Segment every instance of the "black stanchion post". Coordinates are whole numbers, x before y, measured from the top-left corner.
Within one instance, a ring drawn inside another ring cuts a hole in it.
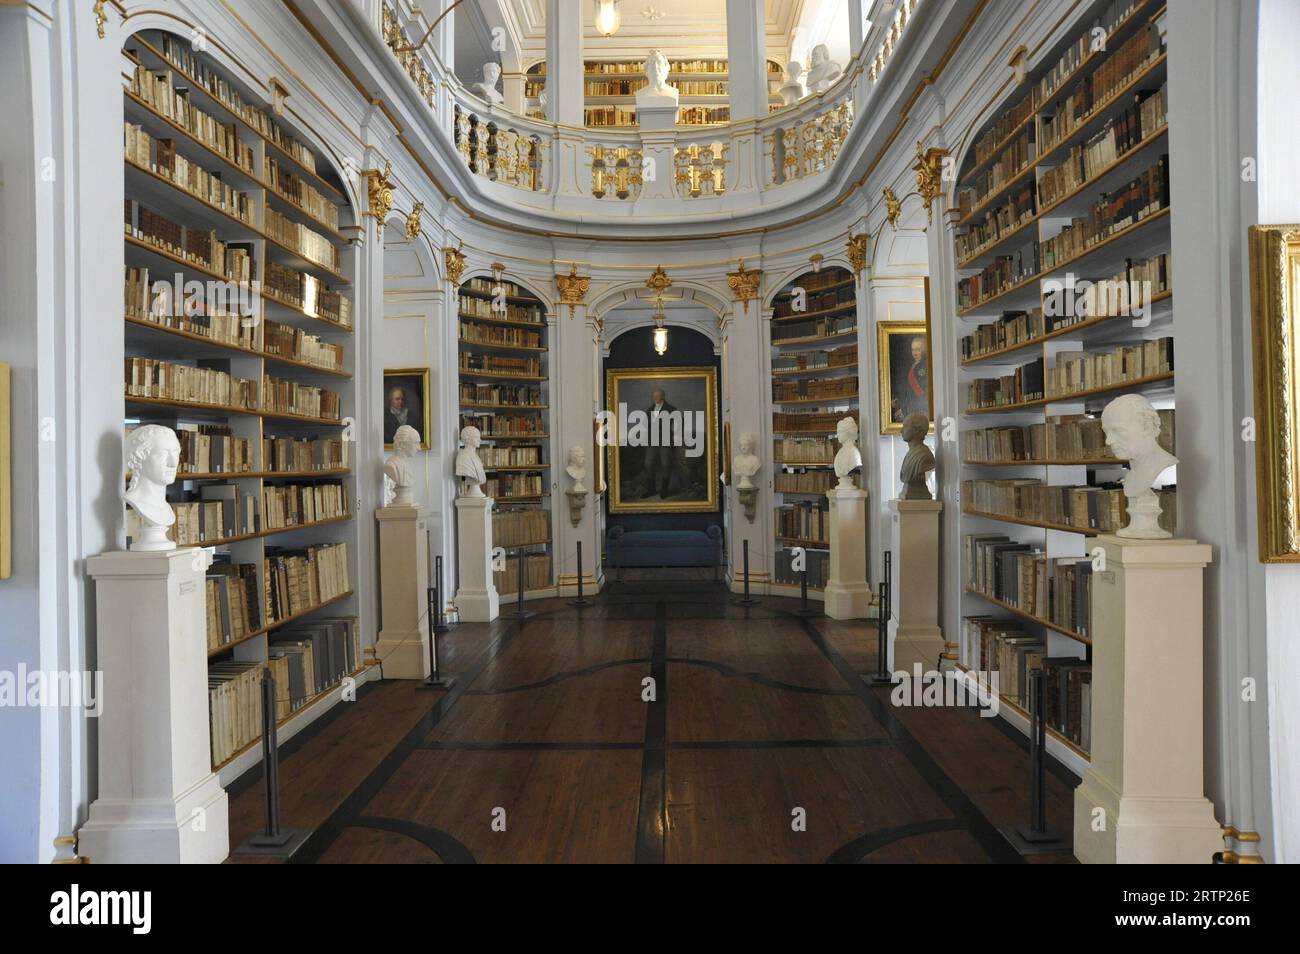
[[[734,605],[752,606],[760,602],[756,599],[752,598],[750,591],[749,548],[749,542],[746,538],[742,543],[743,561],[743,598],[737,600],[733,600]]]
[[[877,671],[873,674],[863,677],[865,681],[874,686],[893,685],[893,676],[888,670],[888,626],[891,614],[890,597],[892,566],[892,551],[884,551],[884,579],[880,581],[877,599],[877,637],[878,641],[877,652]]]
[[[261,689],[262,713],[262,745],[265,810],[265,827],[262,833],[255,835],[232,852],[232,856],[255,856],[287,859],[293,855],[309,837],[310,831],[280,829],[278,779],[278,746],[275,715],[277,694],[275,680],[269,667],[263,667]]]
[[[804,550],[804,565],[801,572],[800,583],[800,607],[795,611],[798,616],[809,617],[821,615],[820,611],[815,609],[810,606],[808,596],[808,585],[807,554]]]
[[[525,609],[524,604],[525,580],[525,556],[524,551],[522,547],[516,550],[517,570],[517,592],[516,609],[510,614],[511,618],[520,619],[526,619],[531,617],[535,614]]]
[[[590,605],[591,601],[584,598],[583,564],[582,553],[582,542],[577,540],[576,548],[577,599],[569,601],[569,605],[580,607]]]
[[[1045,789],[1046,750],[1045,689],[1045,673],[1041,668],[1030,672],[1030,786],[1029,825],[1003,828],[1002,833],[1021,854],[1037,854],[1064,850],[1061,835],[1047,825]]]
[[[443,557],[439,554],[436,558],[436,593],[435,606],[436,612],[431,620],[434,632],[440,635],[447,632],[449,628],[446,624],[445,607],[446,602],[445,595],[443,573]]]
[[[441,599],[439,588],[430,586],[427,591],[428,600],[429,642],[430,676],[418,684],[418,688],[427,689],[446,689],[451,687],[455,681],[454,677],[443,677],[438,670],[438,665],[436,643],[439,628],[436,622]]]

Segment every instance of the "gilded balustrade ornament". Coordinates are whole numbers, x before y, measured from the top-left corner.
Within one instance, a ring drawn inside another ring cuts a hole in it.
[[[585,304],[585,297],[590,287],[591,278],[587,276],[578,276],[576,263],[572,263],[569,275],[558,274],[554,275],[561,303],[569,306],[569,314],[571,321],[574,316],[575,305]]]
[[[941,193],[943,160],[947,155],[947,151],[936,146],[925,150],[918,139],[916,146],[916,162],[914,166],[918,193],[925,203],[927,214],[927,226],[932,223],[932,202]]]
[[[443,248],[444,266],[447,279],[453,286],[459,286],[466,266],[466,257],[463,253],[463,241],[455,249],[449,246]]]
[[[743,257],[739,262],[738,271],[728,272],[728,285],[734,295],[734,300],[742,303],[744,313],[748,313],[748,302],[756,298],[761,281],[762,270],[745,270]]]
[[[594,145],[589,148],[591,163],[592,196],[604,199],[607,195],[622,200],[639,197],[643,183],[643,154],[642,149],[624,146],[610,146]]]
[[[694,144],[674,151],[675,181],[681,196],[693,198],[703,195],[721,195],[726,191],[725,174],[728,146],[722,143],[712,144]]]
[[[826,170],[832,166],[851,129],[853,121],[853,108],[850,100],[846,99],[833,108],[795,125],[780,129],[767,139],[773,160],[773,180],[776,184],[802,179]]]
[[[422,201],[417,201],[411,212],[408,214],[405,225],[406,233],[408,240],[413,241],[418,238],[421,231],[421,216],[425,206]]]

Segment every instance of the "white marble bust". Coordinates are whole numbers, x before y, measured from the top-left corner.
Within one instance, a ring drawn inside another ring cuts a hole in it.
[[[483,81],[475,85],[475,91],[483,100],[498,106],[504,102],[503,95],[497,88],[497,84],[501,76],[501,66],[495,61],[489,61],[484,63],[482,67]]]
[[[174,430],[161,425],[148,424],[135,428],[126,438],[126,466],[131,474],[131,481],[122,499],[139,514],[140,526],[139,539],[133,539],[131,549],[141,551],[165,551],[175,549],[177,545],[166,537],[167,528],[175,523],[175,512],[166,499],[166,489],[176,478],[180,455],[180,446]]]
[[[577,494],[586,494],[588,491],[585,485],[585,480],[587,476],[586,456],[585,449],[580,445],[576,445],[569,450],[565,470],[566,474],[572,479],[573,484],[570,492]]]
[[[415,469],[412,461],[421,443],[419,433],[411,425],[401,425],[395,432],[393,441],[395,453],[384,462],[384,474],[393,483],[394,493],[390,506],[415,506],[413,492]]]
[[[900,478],[904,484],[902,499],[913,500],[929,500],[933,498],[927,483],[927,474],[935,469],[935,460],[932,450],[924,443],[929,430],[929,420],[926,414],[918,412],[907,416],[901,424],[901,437],[909,446],[908,452],[905,456],[900,469]]]
[[[837,439],[841,446],[834,459],[835,472],[838,478],[838,489],[856,489],[851,479],[852,472],[861,468],[862,464],[861,453],[857,445],[859,437],[859,429],[855,420],[850,416],[840,420],[837,426]]]
[[[461,483],[460,496],[471,497],[483,497],[482,485],[486,480],[485,470],[476,450],[482,443],[481,433],[477,427],[467,426],[460,431],[460,439],[464,446],[457,453],[455,459],[455,472]]]
[[[1173,535],[1158,525],[1161,510],[1159,499],[1150,486],[1165,469],[1178,464],[1177,458],[1159,446],[1157,440],[1160,430],[1160,417],[1148,400],[1140,395],[1130,394],[1116,398],[1104,408],[1101,420],[1107,443],[1117,458],[1129,460],[1129,472],[1123,483],[1128,505],[1128,525],[1116,532],[1119,537],[1146,539],[1165,539]]]
[[[796,60],[791,60],[786,69],[786,82],[778,89],[784,106],[794,105],[806,95],[803,80],[804,66]]]
[[[756,439],[752,432],[744,432],[739,437],[739,453],[733,456],[732,463],[732,473],[737,478],[736,485],[737,490],[749,490],[755,488],[752,478],[757,474],[761,466],[761,462],[755,453]]]
[[[829,50],[825,44],[819,44],[812,50],[810,68],[807,75],[807,86],[810,93],[817,94],[826,91],[839,77],[842,71],[840,65],[830,59]]]
[[[675,87],[668,85],[667,80],[670,70],[670,63],[661,50],[650,50],[646,60],[645,73],[648,83],[636,93],[637,106],[674,105],[678,104],[679,92]]]

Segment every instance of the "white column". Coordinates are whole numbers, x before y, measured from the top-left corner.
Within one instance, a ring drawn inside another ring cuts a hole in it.
[[[824,593],[826,615],[834,619],[865,619],[869,615],[872,593],[866,578],[866,552],[865,541],[868,491],[852,488],[836,487],[828,491],[830,560],[829,577]]]
[[[586,4],[577,0],[547,0],[545,27],[546,39],[546,64],[547,120],[579,128],[584,125],[583,112],[584,95],[583,72],[583,10]]]
[[[777,546],[772,529],[773,495],[770,376],[757,372],[769,366],[762,323],[766,322],[760,300],[750,301],[747,314],[740,302],[733,302],[722,328],[722,374],[726,393],[723,407],[724,419],[730,422],[731,454],[738,454],[741,435],[749,431],[756,437],[755,451],[765,468],[753,479],[758,491],[753,520],[748,519],[733,476],[728,487],[723,488],[729,521],[728,560],[733,592],[743,591],[742,556],[744,541],[749,540],[751,591],[762,592],[764,584],[770,583],[775,569],[774,550]],[[729,460],[722,462],[729,473],[732,465]]]
[[[429,566],[426,522],[417,506],[389,506],[376,511],[380,537],[379,566],[381,624],[376,647],[376,656],[382,662],[384,678],[421,679],[430,675],[428,646],[429,632],[428,606]]]
[[[731,118],[732,122],[765,117],[767,112],[766,44],[764,16],[764,5],[753,0],[727,0],[728,68],[729,73]]]
[[[562,596],[576,596],[577,544],[581,542],[585,593],[590,594],[598,588],[600,548],[597,513],[600,506],[598,480],[598,454],[593,427],[598,391],[593,362],[595,326],[588,318],[586,305],[580,304],[573,308],[572,318],[568,306],[558,305],[549,359],[553,362],[551,389],[551,418],[556,434],[557,456],[551,463],[550,479],[554,487],[555,506],[552,510],[555,572]],[[585,451],[587,476],[583,483],[587,489],[577,523],[571,519],[570,496],[574,483],[566,471],[568,454],[576,446]]]
[[[455,19],[458,13],[453,11],[440,22],[429,42],[436,56],[450,76],[455,74]],[[427,3],[426,15],[430,23],[449,8],[454,0],[432,0]],[[413,37],[411,42],[417,42],[419,37]]]
[[[503,73],[502,82],[504,103],[507,109],[521,116],[526,113],[525,91],[526,79],[523,73],[519,72]]]
[[[455,600],[460,620],[470,622],[490,622],[499,616],[499,596],[493,581],[492,570],[492,522],[491,513],[494,499],[486,497],[461,497],[456,498],[458,541],[458,573],[459,585]]]
[[[205,584],[209,555],[202,549],[184,548],[161,552],[112,552],[89,558],[86,569],[95,580],[97,615],[97,662],[102,675],[102,711],[99,720],[99,793],[79,834],[79,854],[94,863],[220,863],[229,852],[227,797],[212,769],[208,711]]]
[[[850,56],[855,57],[859,54],[864,38],[864,21],[863,0],[847,0],[850,44],[849,48]]]
[[[1209,863],[1223,845],[1221,828],[1205,795],[1203,699],[1204,695],[1203,574],[1211,559],[1211,547],[1188,539],[1142,540],[1100,534],[1095,543],[1104,550],[1104,569],[1094,571],[1092,596],[1093,650],[1091,701],[1091,764],[1075,794],[1074,853],[1084,863]]]

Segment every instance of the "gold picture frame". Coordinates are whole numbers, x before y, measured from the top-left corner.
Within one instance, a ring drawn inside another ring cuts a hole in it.
[[[877,363],[879,395],[879,428],[881,436],[901,434],[903,417],[918,410],[927,413],[933,431],[934,421],[932,376],[930,370],[930,334],[928,321],[884,321],[877,323]],[[916,365],[906,366],[906,357],[900,357],[900,347],[914,355],[913,345],[916,338],[924,341],[924,368],[923,373],[925,394],[923,405],[915,395],[907,396],[905,389],[909,384]],[[900,381],[900,374],[907,381],[895,394],[895,384]]]
[[[712,512],[719,510],[717,369],[712,367],[678,367],[669,369],[649,368],[606,369],[607,424],[606,428],[609,457],[609,513],[679,513]],[[705,413],[704,437],[705,445],[697,457],[680,456],[670,465],[691,488],[700,488],[697,496],[664,498],[662,490],[645,494],[629,494],[623,478],[629,477],[622,459],[624,452],[649,450],[641,447],[624,447],[620,426],[620,403],[627,405],[629,420],[633,411],[645,411],[655,383],[665,385],[665,404],[677,410]],[[684,389],[688,394],[685,406],[675,405],[671,390],[674,383],[679,384],[679,396]],[[689,462],[697,459],[702,462],[699,466]],[[680,388],[689,382],[693,388]]]
[[[406,369],[384,369],[383,374],[383,390],[381,404],[381,412],[384,423],[384,450],[394,450],[391,437],[397,422],[388,415],[392,388],[401,387],[404,391],[419,390],[415,400],[421,412],[419,431],[421,438],[420,449],[428,451],[431,447],[431,413],[430,372],[429,368],[410,368]],[[406,423],[416,427],[408,415]]]
[[[1300,375],[1297,342],[1300,337],[1300,225],[1251,226],[1248,237],[1252,311],[1252,334],[1259,559],[1266,563],[1300,562],[1300,435],[1296,432],[1300,422]]]
[[[731,448],[731,426],[730,421],[725,421],[723,425],[723,436],[721,448],[721,458],[719,464],[721,476],[720,480],[723,486],[730,486],[730,462],[732,457]]]
[[[8,579],[12,572],[12,519],[11,456],[11,376],[9,364],[0,362],[0,580]]]

